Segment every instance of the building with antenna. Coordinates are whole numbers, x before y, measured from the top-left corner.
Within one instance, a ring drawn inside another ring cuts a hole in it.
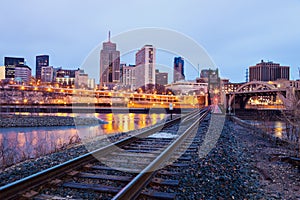
[[[110,32],[109,30],[108,38],[108,42],[104,42],[103,45],[102,49],[100,53],[100,89],[113,89],[114,86],[120,82],[120,53],[121,52],[116,49],[116,43],[112,43],[110,39]]]

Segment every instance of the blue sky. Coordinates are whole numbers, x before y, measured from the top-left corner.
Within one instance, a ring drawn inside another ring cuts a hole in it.
[[[254,65],[264,59],[291,66],[291,79],[299,79],[298,68],[300,64],[300,28],[299,24],[300,18],[300,0],[273,0],[257,1],[219,0],[205,1],[201,0],[171,1],[156,0],[150,1],[132,0],[122,1],[112,0],[108,1],[96,0],[29,0],[25,1],[13,0],[2,0],[0,18],[0,56],[2,65],[4,56],[16,56],[25,57],[29,66],[35,71],[35,56],[41,54],[50,54],[50,64],[57,67],[72,68],[80,67],[88,55],[98,44],[107,39],[107,31],[111,30],[113,36],[132,29],[147,27],[160,27],[175,30],[192,38],[204,48],[219,68],[222,77],[229,78],[234,82],[244,81],[245,70],[249,65]],[[172,60],[169,61],[162,59],[165,65],[172,65]],[[187,77],[193,80],[195,72]],[[98,79],[98,73],[91,75]]]

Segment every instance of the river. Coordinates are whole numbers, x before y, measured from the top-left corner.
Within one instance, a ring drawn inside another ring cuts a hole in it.
[[[248,120],[243,120],[250,124],[257,127],[270,134],[281,139],[287,139],[286,128],[286,123],[281,121],[266,121]]]
[[[48,127],[36,127],[14,128],[0,128],[0,170],[5,165],[10,165],[29,158],[35,158],[40,156],[57,150],[66,145],[78,142],[87,139],[96,137],[96,136],[112,134],[120,132],[126,132],[147,127],[165,119],[167,115],[165,114],[158,114],[152,113],[152,114],[116,113],[111,113],[107,114],[93,114],[93,116],[101,119],[107,122],[107,124],[96,125],[92,126],[70,126]],[[74,116],[74,114],[60,113],[51,115],[64,116]],[[86,115],[82,114],[80,116],[86,117]]]

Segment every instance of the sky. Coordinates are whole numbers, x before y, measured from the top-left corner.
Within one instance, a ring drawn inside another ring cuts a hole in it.
[[[119,1],[115,0],[106,1],[100,0],[28,0],[24,1],[16,0],[1,0],[0,25],[0,65],[3,65],[4,56],[25,57],[27,63],[33,70],[35,75],[35,55],[50,54],[50,65],[57,67],[70,68],[76,68],[81,67],[93,49],[107,39],[107,34],[110,29],[113,38],[127,31],[148,27],[154,27],[176,31],[190,38],[203,47],[220,71],[220,77],[229,78],[231,82],[245,82],[245,73],[247,68],[263,60],[276,62],[291,67],[291,79],[299,79],[298,67],[300,67],[300,28],[299,24],[300,18],[300,0],[267,0],[263,1],[217,0],[206,1],[202,0],[175,0],[171,1],[161,0],[144,1],[136,0]],[[156,56],[161,65],[172,66],[173,60],[158,52]],[[96,71],[88,76],[98,79],[98,66],[93,66],[87,71]],[[196,73],[188,73],[187,79],[195,79]],[[201,66],[201,68],[208,68],[211,66]],[[126,62],[130,61],[127,55]],[[134,64],[133,58],[130,64]],[[185,69],[186,73],[191,70]]]

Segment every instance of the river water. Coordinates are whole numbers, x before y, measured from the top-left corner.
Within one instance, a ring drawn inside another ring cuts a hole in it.
[[[266,121],[248,120],[243,120],[250,124],[257,127],[270,134],[281,139],[287,139],[286,128],[286,123],[285,123],[281,121]]]
[[[143,128],[157,123],[158,122],[166,119],[167,114],[144,114],[124,113],[120,114],[116,113],[112,113],[108,114],[94,114],[88,117],[97,117],[107,122],[107,124],[96,125],[92,126],[71,126],[49,127],[36,127],[14,128],[0,128],[0,169],[7,165],[13,164],[25,159],[34,158],[55,151],[66,145],[77,142],[81,140],[92,138],[98,136],[130,131]],[[56,116],[73,116],[75,114],[57,113]],[[82,114],[80,116],[86,117],[88,116]]]

